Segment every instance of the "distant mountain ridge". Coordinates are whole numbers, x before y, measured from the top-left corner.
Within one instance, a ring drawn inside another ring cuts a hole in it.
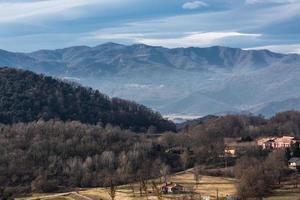
[[[285,100],[267,103],[264,104],[252,109],[253,113],[260,114],[264,115],[262,116],[270,117],[274,115],[274,113],[276,113],[291,110],[300,110],[300,98],[293,98]]]
[[[106,43],[95,47],[81,46],[76,46],[62,49],[52,50],[41,50],[30,53],[15,53],[4,51],[0,51],[0,66],[11,65],[19,67],[35,68],[41,72],[53,73],[55,75],[63,74],[73,75],[79,72],[89,76],[92,74],[116,70],[125,67],[155,66],[160,67],[169,67],[177,69],[194,70],[203,70],[208,67],[222,68],[247,67],[266,67],[275,63],[285,63],[295,59],[300,60],[300,56],[295,54],[290,54],[286,55],[272,52],[268,50],[241,50],[243,49],[216,46],[205,48],[198,48],[194,47],[186,48],[178,48],[170,49],[162,47],[143,45],[145,44],[136,44],[128,46],[114,43]]]
[[[188,48],[176,48],[172,49],[156,46],[150,46],[142,44],[126,45],[111,43],[106,43],[94,47],[78,46],[54,50],[41,50],[30,53],[16,53],[4,51],[0,51],[0,66],[14,66],[45,74],[78,81],[82,84],[98,89],[111,96],[115,96],[137,101],[165,114],[174,114],[205,115],[231,111],[236,112],[250,110],[254,107],[270,102],[283,101],[293,98],[300,98],[300,54],[285,54],[275,53],[268,50],[244,50],[237,48],[224,47],[218,46],[203,48],[192,47]]]

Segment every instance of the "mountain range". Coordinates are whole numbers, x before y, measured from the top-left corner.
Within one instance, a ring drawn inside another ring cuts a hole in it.
[[[192,47],[188,48],[176,48],[172,49],[156,46],[150,46],[142,44],[126,45],[111,43],[106,43],[95,47],[78,46],[54,50],[41,50],[29,53],[17,53],[0,50],[0,66],[5,66],[22,68],[68,80],[78,82],[83,85],[95,88],[113,97],[119,97],[137,101],[158,111],[165,115],[194,115],[201,116],[211,114],[230,112],[240,112],[245,111],[272,117],[276,112],[288,109],[299,109],[300,95],[300,54],[285,54],[275,53],[268,50],[245,50],[218,46],[203,48]]]

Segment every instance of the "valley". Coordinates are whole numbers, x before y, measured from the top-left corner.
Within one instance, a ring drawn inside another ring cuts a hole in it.
[[[204,116],[210,114],[221,114],[233,112],[237,113],[246,112],[264,115],[269,118],[277,112],[295,109],[299,109],[296,103],[291,103],[288,99],[300,99],[299,90],[300,58],[299,54],[280,54],[265,50],[244,50],[236,48],[217,46],[202,48],[175,48],[171,49],[158,46],[151,46],[142,44],[124,45],[113,43],[106,43],[94,47],[78,46],[52,50],[42,50],[30,53],[17,53],[1,51],[0,56],[0,65],[26,69],[74,82],[97,89],[111,97],[118,97],[136,101],[153,109],[165,115],[193,115]]]

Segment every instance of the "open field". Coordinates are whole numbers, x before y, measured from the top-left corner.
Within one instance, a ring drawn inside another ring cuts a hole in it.
[[[175,182],[184,186],[184,187],[187,192],[193,190],[196,195],[210,196],[215,200],[218,190],[219,197],[225,196],[228,194],[235,194],[235,180],[230,178],[217,177],[207,176],[202,176],[199,184],[196,189],[195,183],[192,172],[188,171],[186,172],[182,172],[170,177],[169,181]],[[81,190],[83,191],[59,194],[55,194],[49,195],[45,194],[41,195],[36,194],[32,197],[24,198],[19,198],[19,200],[74,200],[98,200],[102,199],[106,200],[110,199],[106,189],[102,188],[92,188],[94,189]],[[118,187],[116,200],[124,200],[143,199],[147,199],[146,197],[140,197],[139,192],[139,188],[137,184],[134,184],[135,193],[133,194],[131,187],[128,185],[120,186]],[[170,199],[181,196],[179,195],[164,195],[164,199]],[[154,195],[150,193],[148,199],[157,199]],[[149,184],[149,191],[151,187]]]
[[[228,194],[233,194],[236,192],[235,185],[235,180],[231,178],[218,177],[208,176],[202,176],[198,187],[195,186],[195,182],[191,171],[177,173],[170,177],[170,181],[178,183],[184,186],[187,193],[192,190],[194,190],[194,194],[204,196],[209,196],[213,199],[216,199],[217,189],[219,197],[224,197]],[[78,192],[74,192],[55,194],[36,194],[31,197],[25,198],[19,198],[18,200],[82,200],[108,200],[110,199],[106,189],[104,188],[93,188],[91,189],[82,190]],[[263,199],[270,200],[300,200],[300,182],[298,188],[294,188],[293,182],[286,181],[282,183],[283,187],[275,190],[273,194],[269,197]],[[119,186],[117,192],[116,200],[124,200],[147,199],[146,197],[140,197],[138,184],[134,184],[135,193],[133,195],[132,189],[129,185]],[[164,199],[175,199],[182,195],[163,195]],[[158,199],[150,193],[148,199],[150,200]],[[149,184],[149,192],[151,187]]]
[[[296,189],[295,187],[291,180],[287,180],[282,183],[282,187],[278,189],[276,189],[272,195],[269,197],[264,199],[269,200],[300,200],[300,183],[299,181],[298,186]],[[300,175],[298,175],[298,180],[300,180]]]

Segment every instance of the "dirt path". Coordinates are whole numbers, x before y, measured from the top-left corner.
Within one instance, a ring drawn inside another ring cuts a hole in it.
[[[66,192],[68,193],[63,193],[48,195],[44,195],[32,197],[24,198],[16,198],[16,200],[38,200],[49,199],[53,199],[57,197],[66,197],[71,196],[72,199],[74,195],[76,197],[73,199],[80,200],[92,200],[94,199],[85,196],[76,192]],[[78,197],[80,198],[75,198]]]

